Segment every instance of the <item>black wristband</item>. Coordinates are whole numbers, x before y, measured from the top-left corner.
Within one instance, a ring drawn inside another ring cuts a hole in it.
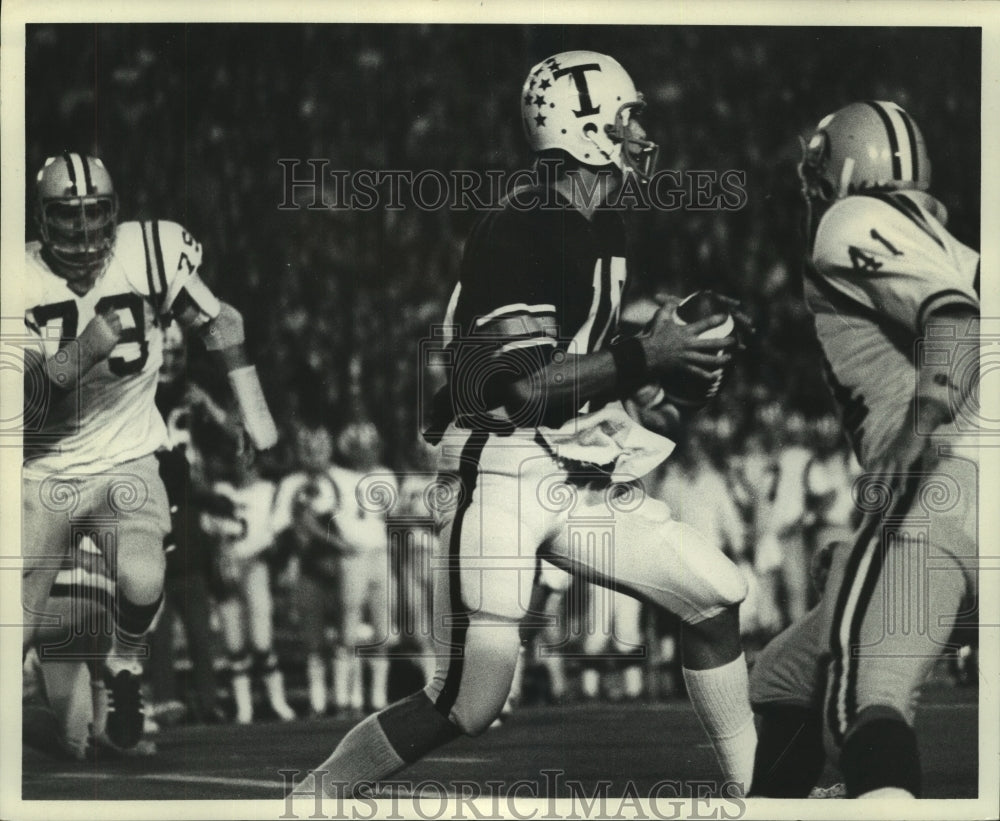
[[[620,395],[628,393],[640,387],[650,379],[644,350],[639,339],[634,336],[612,344],[608,347],[617,369],[617,387]]]

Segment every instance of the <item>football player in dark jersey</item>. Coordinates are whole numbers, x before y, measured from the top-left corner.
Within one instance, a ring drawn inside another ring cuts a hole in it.
[[[727,321],[721,313],[683,326],[672,319],[673,305],[660,308],[641,336],[618,339],[621,302],[628,276],[622,213],[609,205],[620,190],[650,177],[658,150],[638,122],[644,103],[628,74],[612,57],[576,50],[551,57],[533,67],[521,92],[523,121],[530,146],[554,178],[514,192],[501,209],[486,214],[472,232],[445,322],[453,361],[441,425],[435,426],[440,482],[454,491],[435,560],[434,636],[440,657],[437,673],[423,690],[365,719],[346,736],[327,761],[300,783],[294,794],[316,795],[383,779],[455,737],[483,733],[500,713],[511,685],[520,649],[519,624],[526,614],[539,559],[675,612],[685,623],[684,667],[692,702],[717,753],[724,778],[739,789],[749,786],[756,737],[738,628],[738,607],[746,593],[746,581],[719,548],[688,526],[673,520],[667,505],[644,494],[638,480],[668,456],[674,443],[640,426],[624,409],[622,399],[653,382],[691,377],[708,378],[729,361],[734,339],[699,339],[699,335]]]

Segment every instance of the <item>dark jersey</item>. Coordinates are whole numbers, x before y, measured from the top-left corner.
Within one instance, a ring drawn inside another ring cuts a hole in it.
[[[620,212],[599,208],[589,221],[559,195],[552,195],[553,207],[537,206],[521,211],[509,203],[501,210],[490,212],[476,225],[466,245],[453,319],[461,336],[472,336],[488,328],[493,319],[532,314],[551,317],[558,332],[558,343],[564,347],[575,341],[577,354],[598,351],[616,325],[621,294],[626,280],[624,227]],[[545,201],[545,190],[525,191],[517,198],[527,202],[533,193],[541,203]]]
[[[508,201],[502,209],[486,214],[472,231],[465,250],[460,275],[446,318],[448,346],[453,352],[449,392],[451,416],[471,427],[479,427],[485,414],[501,404],[495,391],[500,381],[520,377],[544,366],[557,349],[579,355],[604,348],[617,331],[622,294],[626,285],[625,233],[621,212],[598,208],[589,221],[557,193],[538,188],[520,190],[517,201],[537,203],[529,208],[520,208]],[[559,424],[580,409],[545,408],[537,418],[515,420],[517,427]]]

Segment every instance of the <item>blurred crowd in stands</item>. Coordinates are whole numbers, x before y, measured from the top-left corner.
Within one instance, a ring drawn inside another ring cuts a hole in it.
[[[253,468],[285,500],[265,555],[279,654],[291,652],[302,681],[315,681],[345,645],[332,622],[317,640],[315,607],[329,605],[309,589],[312,560],[295,513],[312,490],[282,493],[282,483],[324,471],[323,458],[345,470],[362,470],[335,443],[360,427],[378,473],[396,476],[395,503],[384,507],[386,612],[362,614],[371,645],[391,637],[387,690],[420,686],[423,612],[427,543],[435,535],[427,512],[413,507],[429,464],[418,434],[431,389],[422,357],[456,280],[463,242],[477,215],[473,209],[286,208],[286,160],[327,159],[330,169],[514,171],[531,163],[519,121],[518,95],[524,74],[541,56],[575,47],[613,54],[627,67],[650,103],[645,127],[660,144],[660,168],[745,173],[746,204],[738,210],[655,210],[635,214],[630,226],[633,262],[647,294],[711,288],[741,299],[760,331],[713,405],[701,413],[664,469],[647,479],[647,490],[668,500],[678,516],[717,533],[754,582],[742,617],[750,644],[763,642],[813,602],[821,547],[848,533],[853,462],[837,422],[798,282],[805,244],[797,175],[799,140],[822,116],[857,98],[896,100],[920,122],[935,164],[933,191],[950,209],[952,233],[972,247],[979,247],[979,79],[980,30],[619,26],[286,25],[31,25],[26,32],[26,168],[36,169],[47,155],[72,147],[102,157],[118,185],[122,219],[166,218],[182,223],[206,247],[203,275],[217,294],[240,309],[267,395],[284,434],[281,447]],[[567,586],[555,568],[540,575],[539,613],[565,613],[525,631],[531,662],[522,697],[530,700],[543,678],[546,698],[663,696],[683,686],[671,667],[677,656],[672,626],[577,582]],[[217,575],[220,538],[201,511],[190,513],[193,549],[207,560],[186,563],[184,573]],[[343,709],[378,706],[383,695],[358,697],[357,686],[383,680],[381,661],[351,672],[359,685],[329,684],[330,702]],[[192,352],[187,380],[224,407],[225,387],[207,378],[198,352]],[[165,653],[194,662],[184,630],[169,620]],[[199,658],[225,666],[224,642],[213,632]],[[174,702],[170,662],[158,676],[156,703]],[[209,583],[206,625],[222,629]],[[187,689],[212,703],[215,690],[203,671],[202,686]],[[314,686],[303,710],[329,709]],[[196,707],[206,721],[217,708],[209,702]]]

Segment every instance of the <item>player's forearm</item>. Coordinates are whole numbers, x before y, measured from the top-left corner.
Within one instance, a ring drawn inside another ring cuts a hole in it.
[[[571,400],[579,406],[598,395],[606,395],[614,392],[617,376],[614,360],[608,351],[582,355],[573,355],[557,352],[550,363],[529,375],[511,382],[504,397],[509,408],[523,408],[534,403],[544,404],[561,403]]]
[[[504,400],[509,410],[531,407],[579,406],[594,398],[607,397],[623,398],[636,389],[649,377],[644,349],[639,339],[629,339],[598,352],[573,356],[556,350],[544,367],[509,383]]]
[[[924,323],[921,336],[933,346],[933,356],[922,356],[916,367],[915,399],[911,412],[916,431],[930,431],[953,420],[957,408],[970,398],[978,382],[979,364],[970,360],[970,356],[978,357],[978,349],[970,344],[965,329],[979,315],[969,307],[957,306],[933,313]],[[964,364],[962,369],[955,368],[954,364],[960,360]]]
[[[225,303],[220,303],[220,309],[217,315],[200,327],[199,331],[209,352],[220,368],[228,375],[231,387],[238,404],[243,424],[255,447],[259,450],[270,448],[277,442],[277,430],[262,390],[256,369],[247,356],[242,316],[236,309]]]

